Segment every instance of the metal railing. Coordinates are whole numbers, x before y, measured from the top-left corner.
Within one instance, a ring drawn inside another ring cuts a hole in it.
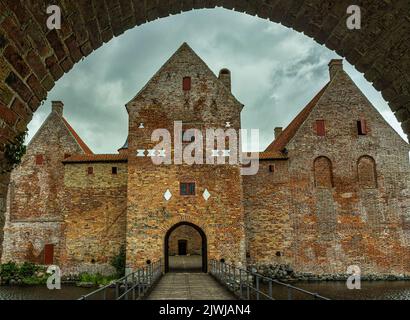
[[[296,298],[302,298],[309,297],[316,300],[331,300],[322,296],[277,280],[272,278],[267,277],[252,271],[242,269],[232,265],[214,260],[211,260],[209,264],[209,273],[232,292],[240,299],[247,300],[269,300],[284,299],[279,296],[278,291],[284,294],[287,300],[292,300]],[[277,289],[275,291],[278,296],[274,298],[274,289]]]
[[[86,295],[84,295],[78,300],[129,300],[130,298],[133,300],[143,299],[154,285],[155,285],[162,275],[162,260],[159,260],[121,278]]]

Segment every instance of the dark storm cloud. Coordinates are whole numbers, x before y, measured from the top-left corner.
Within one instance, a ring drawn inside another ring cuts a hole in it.
[[[337,58],[336,54],[319,45],[309,38],[282,26],[257,18],[222,9],[194,11],[154,21],[129,31],[105,45],[79,64],[59,81],[50,93],[47,101],[36,113],[30,126],[30,138],[50,111],[51,100],[63,100],[66,106],[64,115],[95,153],[112,153],[122,145],[127,135],[128,126],[125,105],[142,87],[183,42],[187,42],[205,61],[215,73],[225,66],[232,71],[233,94],[245,105],[242,115],[242,120],[244,128],[261,128],[261,148],[265,147],[273,137],[273,127],[278,126],[285,126],[328,81],[327,65],[330,59]],[[399,126],[380,95],[349,65],[345,61],[346,69],[367,96],[398,131]]]

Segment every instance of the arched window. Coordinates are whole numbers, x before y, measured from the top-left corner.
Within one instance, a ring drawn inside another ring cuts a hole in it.
[[[315,187],[322,188],[332,188],[333,186],[333,181],[332,164],[330,159],[326,157],[322,156],[319,157],[314,160],[314,171]]]
[[[368,156],[364,156],[360,157],[357,164],[358,178],[359,185],[363,188],[377,188],[377,184],[376,165],[375,161],[372,157]]]

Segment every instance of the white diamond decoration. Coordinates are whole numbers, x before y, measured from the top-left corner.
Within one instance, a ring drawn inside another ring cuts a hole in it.
[[[171,199],[172,195],[172,194],[168,188],[167,190],[164,194],[164,197],[166,201],[169,201]]]
[[[226,122],[226,128],[230,128],[231,127],[231,123],[230,122]]]
[[[205,189],[205,191],[203,193],[203,198],[206,200],[204,201],[208,201],[208,200],[211,196],[211,195],[207,189]]]

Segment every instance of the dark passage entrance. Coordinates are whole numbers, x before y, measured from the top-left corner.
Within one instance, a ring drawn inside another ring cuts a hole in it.
[[[165,272],[207,272],[207,240],[204,231],[199,227],[191,223],[186,222],[182,222],[173,226],[165,235],[164,250]]]
[[[187,240],[178,240],[178,255],[181,256],[186,256],[187,254]]]

